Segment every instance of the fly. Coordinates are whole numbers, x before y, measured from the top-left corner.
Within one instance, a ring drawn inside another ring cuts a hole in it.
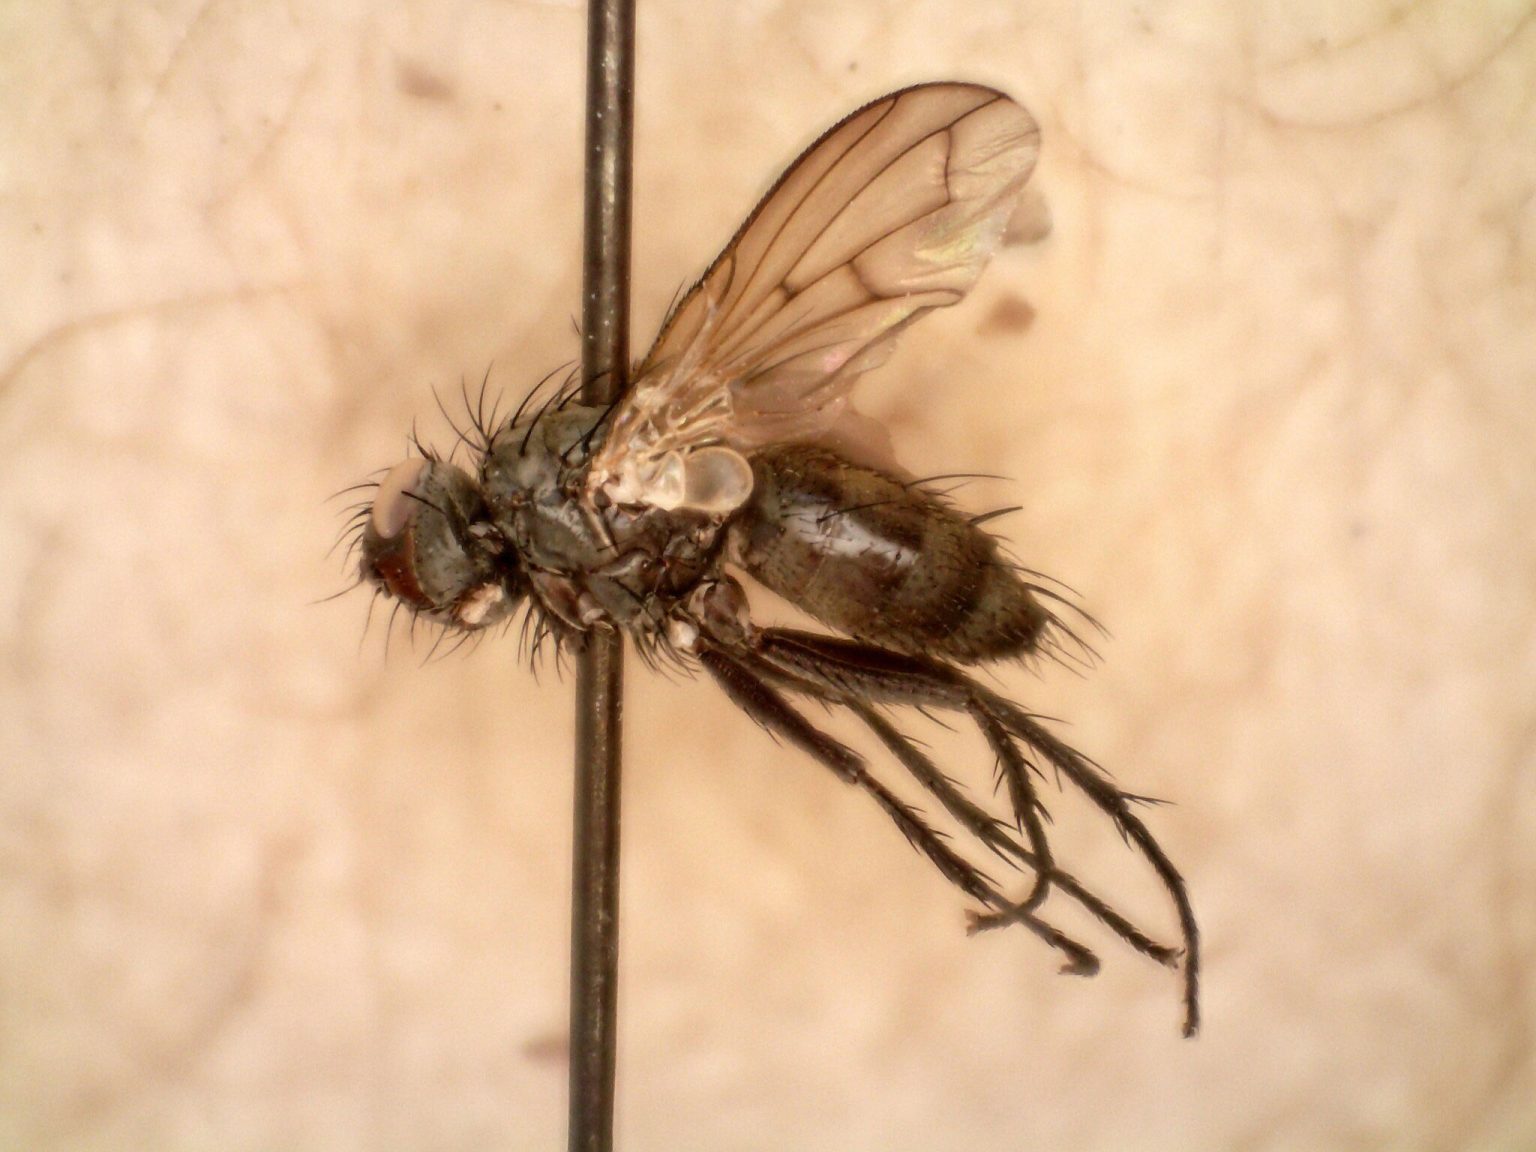
[[[1100,963],[1093,950],[1046,919],[1045,901],[1054,893],[1078,905],[1133,949],[1183,973],[1185,1036],[1198,1030],[1198,930],[1184,880],[1134,809],[1139,801],[1017,705],[974,679],[966,668],[1055,650],[1076,639],[1055,610],[1062,597],[1002,556],[997,539],[928,485],[906,481],[840,447],[857,428],[847,400],[859,375],[885,361],[899,332],[925,313],[963,299],[997,247],[1038,157],[1039,130],[1026,109],[998,91],[963,83],[933,83],[901,90],[859,109],[830,129],[785,171],[695,286],[677,303],[618,403],[603,409],[577,404],[572,389],[502,420],[471,405],[471,472],[426,450],[390,468],[353,523],[362,581],[418,616],[466,639],[524,612],[524,629],[568,647],[595,631],[623,630],[646,659],[704,671],[754,721],[868,794],[940,873],[981,907],[970,914],[971,931],[1019,925],[1062,954],[1066,973],[1093,975]],[[1047,770],[1081,792],[1145,858],[1173,901],[1181,945],[1158,942],[1066,870],[1052,851],[1041,793]],[[1022,895],[1011,895],[871,773],[864,757],[819,729],[794,706],[799,700],[848,710],[974,842],[1029,878]],[[1010,815],[1001,820],[973,801],[886,713],[896,707],[963,713],[992,750]],[[749,618],[742,575],[785,597],[829,629],[824,634],[762,625]]]

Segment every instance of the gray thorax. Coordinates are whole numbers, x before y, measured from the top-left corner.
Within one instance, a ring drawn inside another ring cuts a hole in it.
[[[569,624],[583,630],[606,623],[632,628],[659,627],[670,609],[716,566],[720,520],[692,512],[599,505],[587,493],[587,461],[600,443],[601,432],[592,433],[604,410],[571,404],[527,423],[504,427],[495,437],[483,467],[483,491],[490,517],[499,532],[513,544],[535,595],[546,609]]]

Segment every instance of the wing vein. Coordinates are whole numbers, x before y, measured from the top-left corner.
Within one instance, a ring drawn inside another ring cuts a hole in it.
[[[808,238],[798,254],[800,259],[845,216],[858,198],[898,163],[935,138],[953,132],[956,125],[996,103],[999,96],[986,103],[965,111],[910,142],[845,197],[840,207],[825,220]],[[867,139],[895,110],[899,101],[894,101],[883,115],[820,176],[776,230],[772,239],[765,247],[758,269],[767,267],[779,241],[804,209],[814,192],[840,171],[861,142]],[[920,205],[911,217],[901,220],[846,259],[842,264],[850,264],[876,244],[904,228],[953,204],[950,165],[954,147],[946,147],[943,159],[943,201],[935,206]],[[724,328],[738,306],[749,298],[753,281],[749,279],[726,313],[720,317],[720,327]],[[739,332],[733,342],[736,346],[761,328],[769,318],[764,316],[754,328]],[[782,285],[798,266],[798,260],[779,281]],[[791,300],[805,289],[791,289],[785,286]],[[828,269],[828,275],[842,265]]]
[[[764,246],[764,257],[758,264],[759,269],[765,266],[770,255],[811,198],[839,169],[847,160],[890,116],[897,106],[898,101],[893,100],[888,108],[884,109],[878,118],[854,140],[848,146],[809,187],[774,231],[771,238]],[[737,306],[748,297],[756,272],[754,268],[754,275],[746,283],[729,310],[720,316],[720,327],[724,327]],[[789,169],[779,183],[787,182],[811,154],[807,153]],[[738,243],[747,233],[752,217],[732,242],[729,249],[734,251]],[[772,190],[763,198],[762,207],[768,206],[776,194]],[[824,224],[811,239],[819,237],[826,229]]]
[[[843,417],[854,380],[886,359],[898,333],[929,310],[954,304],[969,292],[1001,239],[1003,228],[1038,155],[1038,128],[1026,110],[999,92],[974,85],[943,83],[907,88],[861,107],[822,134],[776,181],[702,276],[672,307],[589,468],[588,489],[625,504],[646,504],[684,491],[692,453],[708,447],[744,452],[772,440],[818,437]]]

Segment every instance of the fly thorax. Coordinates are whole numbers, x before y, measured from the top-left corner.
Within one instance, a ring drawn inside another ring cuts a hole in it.
[[[602,415],[601,410],[572,404],[568,408],[538,415],[527,421],[506,425],[495,434],[482,465],[482,487],[493,509],[535,500],[559,490],[576,486],[587,462],[594,427]]]

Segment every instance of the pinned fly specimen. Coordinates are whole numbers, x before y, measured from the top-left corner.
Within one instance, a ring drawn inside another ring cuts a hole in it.
[[[709,673],[732,701],[765,728],[867,794],[946,878],[979,904],[973,930],[1018,924],[1064,955],[1064,971],[1089,976],[1099,965],[1093,950],[1046,919],[1046,898],[1058,892],[1136,950],[1184,973],[1186,1035],[1198,1029],[1198,933],[1183,879],[1135,811],[1137,801],[1027,712],[967,674],[965,667],[1053,650],[1072,633],[1052,609],[1061,598],[1003,557],[996,539],[930,487],[856,460],[846,447],[854,381],[887,358],[898,333],[927,311],[959,302],[973,286],[1000,240],[1038,156],[1039,132],[1029,113],[999,91],[942,82],[902,90],[859,109],[823,135],[781,177],[697,284],[677,303],[625,392],[606,409],[578,405],[571,386],[502,420],[470,404],[472,473],[426,450],[389,470],[355,520],[361,579],[420,617],[464,637],[504,623],[522,607],[535,640],[578,646],[590,632],[622,629],[645,657]],[[1041,794],[1047,771],[1084,795],[1149,862],[1175,907],[1182,947],[1159,942],[1066,871],[1052,851]],[[870,772],[864,757],[816,727],[794,704],[801,700],[848,710],[973,841],[1030,879],[1011,895]],[[896,707],[963,713],[990,747],[1011,814],[1002,820],[975,802],[886,715]],[[758,625],[748,616],[742,573],[819,619],[830,634]]]

